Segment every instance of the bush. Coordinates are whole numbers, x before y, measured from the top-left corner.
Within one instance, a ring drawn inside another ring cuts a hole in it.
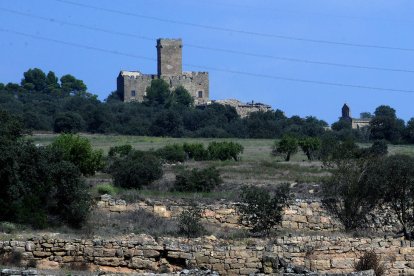
[[[294,137],[288,136],[284,136],[279,142],[275,141],[272,152],[273,155],[280,155],[284,156],[284,160],[286,161],[290,161],[291,155],[295,154],[298,150],[298,140]]]
[[[197,161],[208,160],[209,158],[209,154],[208,150],[205,149],[203,144],[199,143],[184,143],[183,146],[183,148],[189,159],[193,159]]]
[[[240,198],[242,203],[239,208],[240,216],[240,222],[252,228],[251,232],[268,235],[271,229],[276,225],[281,222],[283,208],[288,207],[290,198],[290,189],[288,184],[284,184],[277,189],[272,196],[267,190],[258,187],[246,186],[242,187]]]
[[[118,193],[118,189],[111,184],[107,183],[103,183],[105,184],[100,184],[95,187],[96,190],[99,195],[107,194],[112,195],[114,195]]]
[[[186,170],[176,176],[176,180],[174,186],[174,190],[184,192],[209,192],[223,182],[221,178],[218,170],[213,167],[208,168],[200,170],[196,169],[190,170],[192,171]]]
[[[162,177],[162,165],[161,161],[154,153],[138,151],[135,150],[130,152],[127,156],[120,158],[115,159],[108,169],[107,171],[113,176],[114,180],[114,185],[117,186],[127,188],[135,188],[139,189],[143,186],[148,185],[154,181]]]
[[[377,140],[379,141],[375,141],[370,148],[370,150],[369,151],[371,155],[376,156],[384,156],[388,154],[388,147],[386,141],[382,140]]]
[[[17,228],[16,224],[9,222],[0,222],[0,232],[7,233],[9,234],[14,232],[18,229]]]
[[[244,152],[243,151],[243,146],[237,143],[231,142],[211,142],[208,147],[209,157],[212,160],[220,160],[222,161],[234,159],[232,160],[237,161],[239,160],[239,155]]]
[[[78,135],[68,134],[61,134],[56,138],[50,146],[56,151],[61,151],[63,155],[64,160],[68,161],[72,163],[78,167],[82,174],[86,176],[90,175],[94,175],[96,171],[104,167],[102,151],[93,150],[91,145],[88,139]]]
[[[360,259],[355,265],[355,270],[357,271],[361,271],[374,270],[376,276],[380,276],[385,275],[385,269],[384,265],[380,263],[380,259],[376,253],[372,251],[368,251],[364,253],[364,254]]]
[[[197,237],[201,235],[206,233],[206,231],[204,227],[201,222],[201,210],[195,203],[191,202],[189,207],[188,209],[183,211],[179,216],[178,221],[179,219],[179,233],[189,238],[193,237]]]
[[[120,156],[120,157],[128,155],[133,149],[131,145],[130,145],[124,144],[126,145],[123,145],[112,147],[109,149],[108,156],[111,157]]]
[[[157,156],[158,156],[165,161],[170,162],[184,162],[186,157],[186,154],[183,148],[183,146],[176,144],[172,144],[174,145],[168,145],[164,147],[157,150],[156,152]]]

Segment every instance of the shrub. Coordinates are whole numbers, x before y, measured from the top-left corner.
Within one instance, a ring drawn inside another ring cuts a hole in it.
[[[93,150],[91,145],[88,139],[78,135],[68,134],[61,134],[56,138],[50,146],[55,150],[62,152],[64,160],[68,161],[72,163],[78,167],[82,174],[86,176],[90,175],[94,175],[96,171],[104,167],[102,151]]]
[[[276,225],[281,222],[283,209],[289,205],[290,195],[290,189],[288,184],[283,184],[271,195],[267,190],[258,187],[246,186],[242,187],[240,198],[242,203],[239,207],[240,217],[240,222],[250,227],[252,232],[262,234],[268,235],[271,229]]]
[[[114,180],[114,185],[126,188],[142,188],[142,186],[145,186],[162,177],[162,165],[161,161],[154,153],[138,151],[134,150],[126,156],[122,158],[118,158],[114,160],[113,164],[111,164],[107,171],[113,176]]]
[[[213,167],[208,168],[200,170],[198,169],[194,169],[190,171],[186,170],[176,176],[176,180],[174,186],[174,190],[178,191],[187,192],[209,192],[223,182],[221,178],[218,170]]]
[[[375,141],[370,148],[370,150],[369,151],[371,155],[376,156],[384,156],[388,154],[388,147],[386,141],[382,140],[377,140],[379,141]]]
[[[112,195],[114,195],[118,193],[118,189],[111,184],[107,183],[103,183],[105,184],[100,184],[96,186],[96,190],[99,195],[107,194]]]
[[[174,144],[172,145],[167,145],[164,147],[157,150],[156,153],[160,158],[168,162],[184,162],[186,157],[186,154],[184,150],[182,145]]]
[[[109,157],[122,156],[120,157],[128,155],[133,149],[131,145],[124,144],[126,145],[123,145],[112,147],[109,149],[108,155]]]
[[[380,276],[385,275],[385,269],[384,265],[380,263],[380,259],[376,253],[372,251],[367,251],[354,266],[356,271],[361,271],[374,270],[374,272],[376,276]]]
[[[184,143],[183,146],[183,148],[189,159],[193,159],[197,161],[208,160],[209,158],[209,154],[208,150],[205,149],[203,144],[199,143]]]
[[[9,222],[0,222],[0,232],[8,233],[9,234],[15,232],[17,228],[16,225],[16,224]]]
[[[178,218],[179,222],[178,227],[179,225],[179,233],[189,238],[193,237],[197,237],[201,235],[206,233],[206,231],[204,227],[201,222],[201,210],[195,203],[191,202],[189,208],[181,213]]]
[[[211,160],[219,160],[223,161],[228,160],[234,159],[232,160],[238,161],[239,160],[239,156],[243,151],[243,146],[237,143],[231,142],[211,142],[208,147],[209,156]]]
[[[288,136],[284,136],[279,142],[275,141],[272,152],[273,155],[279,155],[279,154],[283,156],[285,161],[290,161],[291,155],[292,155],[298,151],[298,140],[294,137]]]

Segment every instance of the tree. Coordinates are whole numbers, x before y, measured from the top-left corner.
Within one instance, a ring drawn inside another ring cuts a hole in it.
[[[45,73],[40,69],[36,68],[32,69],[27,70],[29,71],[24,72],[24,78],[20,84],[28,90],[33,90],[37,92],[44,92],[44,91],[47,87],[47,81]]]
[[[361,226],[367,214],[375,208],[377,201],[376,191],[373,187],[371,183],[366,180],[369,175],[367,171],[370,164],[367,160],[363,159],[346,158],[344,159],[337,159],[333,161],[333,165],[331,166],[334,170],[331,177],[323,183],[323,203],[331,213],[341,221],[347,231],[349,231]]]
[[[62,152],[51,147],[37,147],[30,141],[19,139],[21,132],[19,125],[13,117],[1,112],[0,137],[0,184],[0,220],[29,224],[37,228],[43,228],[50,222],[64,222],[76,227],[81,225],[89,211],[91,202],[87,186],[81,178],[81,174],[78,168],[70,162],[63,160]]]
[[[77,79],[73,76],[69,74],[62,76],[60,80],[61,84],[62,92],[63,90],[64,95],[75,95],[82,96],[86,95],[87,87],[82,80]]]
[[[185,107],[189,107],[193,106],[194,102],[194,100],[192,96],[189,93],[183,86],[178,86],[172,93],[173,105],[183,106]]]
[[[404,130],[404,121],[396,117],[396,110],[388,106],[378,106],[374,113],[375,115],[370,123],[371,131],[370,139],[375,140],[380,140],[384,139],[390,142],[395,143],[400,141],[402,134]]]
[[[163,110],[157,114],[157,115],[150,128],[151,134],[155,136],[161,136],[180,137],[183,131],[182,126],[182,119],[179,113],[175,111],[169,110]]]
[[[263,188],[258,187],[246,186],[242,187],[241,194],[240,193],[241,205],[239,206],[240,218],[240,222],[250,227],[253,233],[261,233],[268,235],[272,228],[281,222],[282,218],[282,212],[284,208],[288,207],[291,198],[289,184],[282,184],[271,196],[271,193]]]
[[[315,137],[307,137],[300,140],[299,141],[299,145],[304,153],[305,153],[309,161],[310,160],[314,160],[318,158],[319,156],[319,151],[321,147],[321,141],[319,138]]]
[[[290,161],[291,155],[297,152],[298,150],[298,140],[294,137],[285,135],[279,142],[275,141],[273,148],[273,154],[279,154],[284,155],[285,162],[286,161]]]
[[[148,105],[157,106],[163,106],[169,101],[171,94],[170,88],[168,83],[161,79],[155,79],[151,81],[151,85],[146,89],[146,95],[144,99],[145,101]]]
[[[57,133],[76,133],[82,130],[83,123],[84,123],[82,118],[78,113],[74,112],[63,112],[65,113],[60,113],[56,116],[53,127],[53,131]]]
[[[80,172],[86,176],[90,175],[94,175],[96,171],[103,168],[104,166],[102,155],[102,151],[98,150],[93,150],[91,145],[88,139],[78,135],[68,134],[61,134],[56,138],[50,146],[55,150],[62,152],[64,160],[71,162],[79,168]]]
[[[414,158],[406,155],[393,155],[383,159],[381,162],[370,167],[369,176],[368,180],[375,190],[380,192],[379,198],[381,203],[389,205],[395,214],[402,227],[402,231],[407,239],[413,238],[412,234],[414,223]]]

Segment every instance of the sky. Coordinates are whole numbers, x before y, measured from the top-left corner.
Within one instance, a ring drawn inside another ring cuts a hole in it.
[[[79,0],[12,0],[0,2],[0,83],[20,82],[24,72],[31,68],[39,68],[46,72],[53,71],[59,76],[71,74],[85,82],[89,90],[104,100],[110,92],[116,90],[116,78],[120,70],[139,71],[150,74],[156,73],[156,38],[183,38],[183,71],[210,71],[210,98],[215,100],[235,98],[244,102],[252,101],[265,103],[284,111],[286,115],[315,116],[330,123],[336,121],[340,115],[342,104],[348,103],[353,117],[359,117],[360,112],[373,112],[378,105],[389,105],[397,110],[397,116],[405,120],[414,117],[414,18],[414,1],[408,0],[220,0],[128,0],[121,1],[101,0],[83,1]]]

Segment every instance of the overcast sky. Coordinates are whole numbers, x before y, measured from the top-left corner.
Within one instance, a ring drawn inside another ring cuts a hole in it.
[[[185,71],[203,71],[210,67],[210,99],[236,98],[242,101],[264,102],[284,111],[286,115],[315,116],[331,123],[339,117],[343,103],[350,105],[353,117],[358,117],[360,112],[366,111],[373,112],[378,105],[385,104],[395,107],[398,116],[406,120],[414,116],[414,1],[410,0],[312,0],[126,0],[122,1],[98,0],[87,1],[75,0],[6,0],[0,2],[0,82],[20,82],[24,71],[36,67],[46,71],[52,70],[59,76],[69,73],[86,82],[89,91],[98,95],[103,101],[111,91],[116,90],[116,78],[120,70],[138,70],[144,73],[156,73],[156,38],[183,38],[183,67]],[[374,87],[379,89],[362,89],[354,86]],[[403,90],[398,92],[380,89]],[[334,63],[339,66],[326,65]]]

